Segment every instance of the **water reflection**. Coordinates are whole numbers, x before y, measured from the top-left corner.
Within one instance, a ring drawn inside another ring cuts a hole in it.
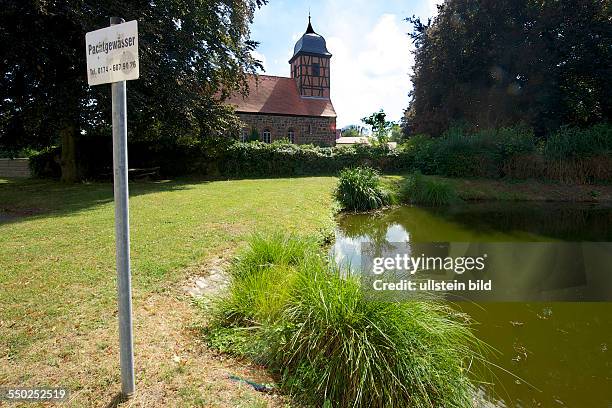
[[[493,368],[488,380],[493,384],[493,391],[501,401],[494,406],[521,407],[612,407],[612,303],[536,303],[458,303],[457,307],[468,313],[480,324],[474,327],[479,337],[498,351],[490,357],[493,363],[503,369]],[[362,214],[341,216],[332,253],[337,262],[355,266],[360,264],[360,245],[364,242],[371,242],[383,247],[389,242],[531,242],[535,241],[604,242],[612,241],[612,211],[610,207],[602,206],[544,203],[481,203],[443,209],[427,209],[412,207],[403,207],[373,215]]]

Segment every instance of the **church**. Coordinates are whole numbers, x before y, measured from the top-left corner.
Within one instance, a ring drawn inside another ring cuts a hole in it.
[[[327,49],[325,39],[314,31],[309,17],[307,30],[295,45],[293,56],[289,61],[290,69],[290,77],[271,76],[267,75],[249,76],[249,95],[245,97],[241,95],[234,95],[225,102],[233,105],[238,116],[244,124],[240,137],[243,142],[255,135],[263,142],[270,143],[276,140],[286,139],[295,144],[312,144],[322,146],[334,146],[336,138],[336,113],[330,98],[330,60],[332,55]]]

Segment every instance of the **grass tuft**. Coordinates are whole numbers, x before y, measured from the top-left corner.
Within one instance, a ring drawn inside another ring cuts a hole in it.
[[[343,209],[354,211],[366,211],[380,208],[390,203],[391,199],[390,195],[382,186],[380,177],[377,171],[368,167],[357,167],[355,168],[348,168],[341,171],[338,184],[336,191],[336,197]]]
[[[467,317],[440,303],[430,302],[389,303],[365,300],[362,295],[359,280],[351,276],[345,278],[309,239],[299,246],[300,238],[275,235],[266,240],[256,237],[247,251],[236,262],[229,294],[215,305],[213,319],[207,334],[209,344],[224,351],[248,357],[266,366],[278,376],[280,386],[287,392],[315,405],[346,407],[470,407],[473,387],[468,378],[468,367],[472,360],[481,360],[478,342],[469,328]],[[266,265],[256,260],[267,259]],[[270,257],[270,248],[274,248],[274,255]]]

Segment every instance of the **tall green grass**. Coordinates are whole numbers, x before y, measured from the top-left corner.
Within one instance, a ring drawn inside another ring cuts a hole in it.
[[[356,167],[342,170],[340,173],[338,185],[336,191],[336,197],[343,209],[354,211],[366,211],[380,208],[390,203],[390,194],[383,188],[380,177],[377,171],[368,167]]]
[[[612,153],[612,126],[605,124],[598,124],[586,129],[568,127],[564,127],[555,133],[543,144],[542,149],[544,156],[549,159],[558,160],[590,157]]]
[[[407,203],[420,204],[431,206],[441,206],[448,205],[459,200],[455,190],[451,185],[446,182],[425,177],[418,171],[407,177],[401,192],[402,201]]]
[[[276,375],[281,386],[285,391],[314,406],[357,407],[470,407],[474,388],[468,378],[470,362],[481,360],[478,341],[471,332],[467,318],[440,303],[430,302],[389,303],[364,300],[359,281],[354,277],[343,277],[336,268],[321,252],[314,241],[276,235],[267,239],[255,238],[250,247],[232,267],[232,281],[228,295],[215,305],[214,318],[207,335],[211,345],[225,351],[248,357],[266,366]]]
[[[503,177],[524,179],[528,178],[554,180],[571,183],[589,183],[612,180],[612,124],[602,123],[587,128],[565,127],[542,139],[536,138],[532,130],[524,126],[495,129],[486,129],[475,132],[470,132],[460,127],[453,127],[438,138],[431,138],[421,135],[413,136],[400,148],[412,163],[412,168],[429,175],[438,175],[450,177],[483,177],[496,178]]]

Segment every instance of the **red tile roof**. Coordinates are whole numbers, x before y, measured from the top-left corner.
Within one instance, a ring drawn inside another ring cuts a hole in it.
[[[227,99],[226,103],[230,104],[235,106],[237,112],[248,113],[258,113],[303,116],[328,117],[336,117],[336,113],[330,99],[310,98],[306,98],[300,97],[297,86],[294,79],[286,77],[282,77],[263,75],[258,76],[249,76],[249,95],[245,98],[240,95],[234,95]]]

